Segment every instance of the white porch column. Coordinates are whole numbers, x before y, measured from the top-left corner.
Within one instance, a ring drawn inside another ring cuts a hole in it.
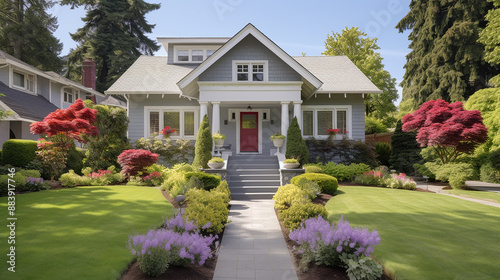
[[[208,102],[202,101],[199,102],[200,106],[200,126],[203,119],[204,115],[207,114],[207,110]]]
[[[294,107],[294,117],[296,117],[300,128],[302,129],[302,122],[301,117],[302,119],[301,108],[302,100],[298,101],[293,101]]]
[[[281,134],[287,136],[287,132],[289,124],[289,113],[288,106],[290,102],[288,101],[285,101],[281,102]]]
[[[212,110],[212,115],[213,113],[212,120],[212,134],[220,132],[220,102],[212,102],[213,107]]]

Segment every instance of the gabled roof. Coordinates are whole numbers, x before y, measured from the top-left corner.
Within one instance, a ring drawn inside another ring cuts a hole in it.
[[[176,84],[183,90],[188,92],[183,92],[183,95],[186,95],[190,97],[196,97],[195,95],[198,91],[198,86],[195,85],[198,77],[201,74],[227,53],[230,50],[250,34],[253,36],[282,60],[300,75],[303,77],[303,81],[309,85],[305,88],[311,89],[305,95],[311,96],[317,89],[321,87],[322,82],[283,50],[259,30],[253,25],[249,23],[211,56],[204,61],[196,68]]]
[[[132,94],[136,93],[155,94],[180,94],[182,93],[176,83],[194,69],[197,65],[179,65],[167,64],[167,57],[140,56],[133,64],[105,93],[110,94]]]
[[[17,67],[53,81],[60,83],[66,86],[71,86],[95,95],[103,96],[105,95],[90,88],[88,88],[74,81],[68,79],[54,72],[50,71],[43,71],[11,55],[0,50],[0,64],[5,63],[11,64]]]
[[[293,58],[306,68],[323,82],[323,84],[317,91],[317,93],[382,93],[362,72],[347,56],[301,56]]]
[[[127,109],[127,103],[114,97],[110,95],[108,95],[103,101],[98,104],[103,105],[105,105],[114,107],[118,107],[122,108]]]
[[[50,113],[58,109],[58,107],[53,104],[46,99],[44,97],[30,94],[10,88],[6,85],[0,81],[0,92],[6,96],[0,96],[0,103],[5,104],[8,108],[8,110],[11,110],[21,118],[28,120],[35,121],[41,121]]]

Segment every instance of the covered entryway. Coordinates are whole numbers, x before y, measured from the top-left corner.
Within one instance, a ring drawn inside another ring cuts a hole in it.
[[[240,112],[240,152],[259,152],[259,127],[258,112]]]

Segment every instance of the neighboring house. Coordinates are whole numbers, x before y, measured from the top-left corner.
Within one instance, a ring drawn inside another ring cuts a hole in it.
[[[292,57],[251,24],[249,24],[231,38],[192,38],[162,37],[157,39],[167,49],[168,57],[141,56],[108,90],[106,94],[123,94],[128,100],[129,127],[128,136],[132,141],[142,137],[148,137],[161,131],[164,126],[169,126],[178,132],[170,138],[181,138],[195,140],[201,119],[208,113],[212,132],[220,132],[226,135],[225,144],[231,144],[233,154],[249,153],[270,154],[276,151],[269,137],[276,132],[286,134],[292,117],[297,117],[304,138],[326,139],[328,128],[337,128],[350,139],[364,140],[364,99],[367,94],[382,93],[346,56]],[[339,139],[344,135],[336,135]]]
[[[127,108],[127,103],[112,96],[108,95],[101,103],[100,101],[100,105],[105,105],[113,107],[117,107],[125,109]]]
[[[0,110],[10,111],[14,113],[4,119],[0,120],[0,148],[7,139],[39,139],[38,135],[32,135],[30,132],[30,124],[37,121],[42,121],[49,113],[61,108],[67,108],[79,98],[86,99],[92,99],[98,103],[105,98],[104,94],[95,91],[95,64],[89,60],[84,61],[83,70],[84,80],[87,84],[85,86],[65,78],[56,73],[43,71],[20,60],[0,50],[0,93],[6,96],[0,96]]]

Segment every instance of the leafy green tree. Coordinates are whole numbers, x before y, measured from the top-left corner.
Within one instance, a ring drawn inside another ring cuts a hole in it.
[[[92,58],[97,66],[96,70],[97,74],[96,89],[101,92],[109,88],[132,64],[142,54],[151,55],[159,49],[159,45],[153,40],[147,37],[146,33],[151,33],[155,25],[149,24],[145,18],[146,14],[160,8],[160,4],[150,4],[142,0],[103,0],[99,1],[87,0],[67,0],[62,3],[74,6],[85,5],[87,13],[83,20],[86,24],[75,33],[71,34],[72,39],[79,43],[78,47],[72,50],[68,58],[67,65],[68,69],[67,76],[73,80],[81,80],[81,71],[79,66],[84,58]]]
[[[375,51],[381,48],[377,44],[377,38],[370,38],[356,27],[349,28],[345,28],[341,33],[333,33],[327,37],[325,44],[326,50],[321,54],[328,55],[345,55],[384,93],[380,94],[371,94],[366,97],[365,102],[365,112],[367,116],[372,116],[378,119],[388,120],[391,127],[397,121],[389,115],[397,110],[394,104],[398,97],[398,93],[396,87],[396,80],[392,78],[389,72],[385,70],[380,53]]]
[[[51,71],[60,72],[63,66],[63,61],[59,56],[63,47],[62,43],[52,34],[58,27],[57,18],[47,13],[47,10],[54,6],[55,2],[51,0],[2,0],[0,3],[0,49],[27,63],[45,71]]]
[[[5,118],[10,115],[11,115],[15,114],[11,111],[0,110],[0,121],[4,118]],[[5,95],[0,93],[0,97],[5,96]]]
[[[484,89],[478,91],[470,97],[465,106],[466,110],[480,110],[484,125],[488,128],[488,138],[487,142],[483,144],[476,149],[476,152],[486,152],[495,150],[500,148],[500,88],[490,88]]]
[[[112,165],[119,169],[120,166],[116,159],[123,151],[132,148],[127,137],[127,132],[129,120],[125,109],[103,105],[95,105],[89,100],[85,101],[85,106],[91,109],[96,109],[97,111],[96,121],[93,123],[97,128],[99,132],[96,136],[89,135],[85,136],[87,150],[84,162],[84,167],[91,167],[93,171],[101,170],[105,170]]]
[[[367,135],[377,133],[382,133],[389,132],[389,131],[385,125],[379,120],[373,117],[365,117],[365,135]]]
[[[485,60],[492,65],[497,67],[500,66],[500,0],[488,0],[493,2],[495,8],[490,10],[486,16],[486,20],[488,21],[486,28],[481,31],[480,35],[479,42],[485,45]],[[491,79],[490,78],[490,83],[500,88],[500,74],[496,73],[498,74]]]
[[[391,151],[389,161],[391,168],[396,169],[397,171],[406,173],[410,174],[414,173],[413,165],[422,162],[421,150],[420,146],[416,140],[416,132],[406,132],[402,131],[402,123],[400,119],[397,123],[395,131],[391,138]]]
[[[205,115],[199,129],[197,136],[195,147],[195,157],[193,161],[193,165],[197,167],[208,168],[207,162],[212,158],[212,148],[213,142],[212,135],[210,129],[208,116]]]
[[[306,143],[302,137],[302,133],[300,128],[296,117],[294,117],[288,129],[287,134],[286,151],[286,155],[285,153],[286,158],[298,158],[300,164],[303,165],[309,163],[309,151],[307,147]]]
[[[480,30],[486,26],[485,16],[493,4],[483,0],[429,1],[414,1],[410,2],[410,11],[396,26],[400,33],[411,29],[409,36],[411,52],[406,56],[407,61],[404,67],[406,71],[401,84],[403,88],[403,103],[414,110],[427,101],[441,99],[450,102],[467,100],[475,91],[486,87],[486,79],[497,71],[485,62],[484,47],[478,40]]]

